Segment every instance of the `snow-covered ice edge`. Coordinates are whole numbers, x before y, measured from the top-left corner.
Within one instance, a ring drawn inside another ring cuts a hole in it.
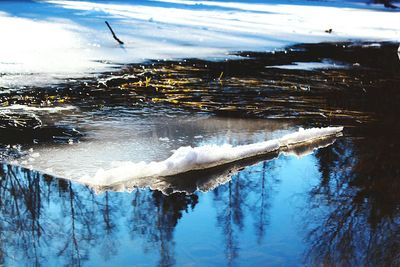
[[[275,152],[283,151],[291,146],[317,141],[324,138],[339,135],[342,131],[344,127],[326,127],[324,128],[314,128],[306,129],[300,128],[297,132],[289,134],[277,139],[247,145],[233,146],[228,144],[220,145],[208,145],[197,147],[181,147],[174,152],[170,157],[163,161],[154,161],[149,163],[143,162],[136,163],[132,162],[114,162],[112,168],[107,170],[100,169],[93,177],[89,176],[83,177],[77,181],[92,186],[111,186],[137,179],[146,178],[171,176],[184,173],[191,171],[206,169],[234,162],[240,160],[254,157]]]
[[[320,139],[289,146],[283,149],[263,155],[260,157],[254,157],[229,163],[212,169],[207,169],[194,171],[172,176],[136,179],[110,186],[91,186],[98,195],[109,190],[117,192],[131,192],[136,189],[141,189],[148,188],[153,191],[156,190],[161,192],[165,195],[170,195],[176,193],[192,194],[198,191],[203,193],[211,191],[220,186],[230,181],[234,175],[240,172],[243,168],[255,165],[264,160],[271,160],[282,154],[286,156],[294,156],[299,158],[313,153],[313,151],[332,145],[341,134],[331,135]]]

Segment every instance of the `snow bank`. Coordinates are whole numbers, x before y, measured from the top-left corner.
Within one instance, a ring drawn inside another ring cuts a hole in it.
[[[35,19],[17,17],[7,13],[0,13],[0,36],[2,36],[0,44],[0,74],[0,87],[4,87],[13,88],[14,86],[35,85],[43,85],[64,82],[66,78],[76,77],[89,76],[91,71],[98,69],[104,69],[104,66],[92,60],[99,56],[94,54],[89,41],[85,35],[85,28],[76,24],[69,20],[55,19],[39,19],[41,15],[32,10],[33,14],[39,18]],[[0,1],[0,9],[12,5],[10,12],[22,5],[41,5],[38,3],[30,2],[16,3]],[[50,13],[49,16],[56,15]]]
[[[343,130],[343,127],[328,127],[324,128],[301,129],[297,132],[286,135],[281,138],[253,144],[237,146],[234,147],[228,144],[220,146],[216,145],[208,145],[194,148],[190,147],[181,147],[174,152],[170,157],[163,161],[146,163],[147,162],[132,163],[134,162],[117,162],[113,163],[113,168],[106,170],[99,170],[94,177],[86,176],[78,181],[87,184],[97,186],[109,186],[135,179],[150,177],[165,176],[169,176],[196,170],[205,169],[225,164],[239,160],[273,152],[278,150],[287,148],[288,146],[320,140],[322,138],[338,134]]]
[[[0,36],[4,36],[0,46],[0,71],[7,74],[0,77],[0,86],[9,87],[40,82],[56,83],[64,78],[79,76],[103,71],[110,67],[110,63],[129,63],[142,62],[148,59],[166,59],[193,58],[224,59],[230,51],[244,50],[271,51],[295,43],[330,41],[340,41],[352,39],[375,41],[400,41],[400,30],[398,26],[398,12],[359,3],[346,3],[339,1],[319,2],[282,0],[268,3],[254,3],[215,1],[191,1],[173,0],[153,1],[128,1],[121,3],[106,1],[63,1],[49,0],[28,2],[8,1],[0,1],[0,9],[5,12],[0,13]],[[119,38],[126,44],[122,47],[115,42],[103,21],[108,20]],[[332,29],[332,33],[325,33],[326,29]]]

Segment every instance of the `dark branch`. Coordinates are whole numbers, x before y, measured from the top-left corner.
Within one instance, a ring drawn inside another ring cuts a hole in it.
[[[105,22],[112,34],[114,39],[121,45],[125,44],[124,43],[124,42],[119,39],[116,35],[112,29],[110,25],[106,20]]]

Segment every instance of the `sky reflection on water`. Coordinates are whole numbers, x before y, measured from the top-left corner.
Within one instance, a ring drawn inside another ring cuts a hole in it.
[[[300,158],[282,155],[277,158],[248,167],[233,176],[232,180],[206,193],[198,192],[194,194],[174,193],[168,196],[156,190],[136,189],[130,193],[108,192],[97,195],[88,188],[65,180],[57,179],[16,167],[4,165],[1,170],[0,190],[1,198],[0,215],[1,263],[7,265],[45,264],[50,265],[116,265],[163,266],[192,264],[196,266],[247,265],[256,266],[267,262],[271,265],[293,266],[302,264],[319,265],[355,265],[398,264],[399,238],[399,203],[397,195],[399,185],[396,179],[399,175],[396,159],[398,145],[387,136],[383,138],[342,138],[332,145]]]

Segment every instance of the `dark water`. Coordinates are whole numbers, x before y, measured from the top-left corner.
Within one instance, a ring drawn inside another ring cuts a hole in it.
[[[39,105],[45,103],[51,106],[70,104],[80,108],[80,112],[34,115],[24,112],[6,113],[12,117],[0,118],[0,156],[7,159],[17,157],[35,143],[42,146],[60,146],[70,139],[83,145],[91,138],[90,122],[100,117],[109,117],[108,127],[114,127],[113,121],[121,121],[121,116],[146,119],[149,114],[162,113],[207,114],[216,118],[213,128],[220,129],[227,117],[268,120],[284,125],[311,126],[346,125],[344,135],[333,144],[301,157],[281,155],[245,163],[242,170],[221,181],[212,172],[200,177],[198,173],[162,181],[165,187],[133,188],[131,192],[106,191],[98,194],[86,186],[3,163],[0,170],[0,264],[6,265],[167,266],[300,266],[400,266],[400,199],[399,134],[400,64],[397,53],[397,44],[386,43],[378,45],[345,43],[305,45],[296,46],[277,53],[240,53],[242,60],[222,62],[209,62],[194,60],[179,62],[151,62],[144,66],[132,65],[117,73],[104,74],[103,79],[71,83],[54,88],[28,88],[0,95],[2,106],[17,104]],[[326,63],[329,67],[292,69],[297,63]],[[22,150],[11,146],[17,144],[22,145]],[[22,122],[15,127],[14,118]]]

